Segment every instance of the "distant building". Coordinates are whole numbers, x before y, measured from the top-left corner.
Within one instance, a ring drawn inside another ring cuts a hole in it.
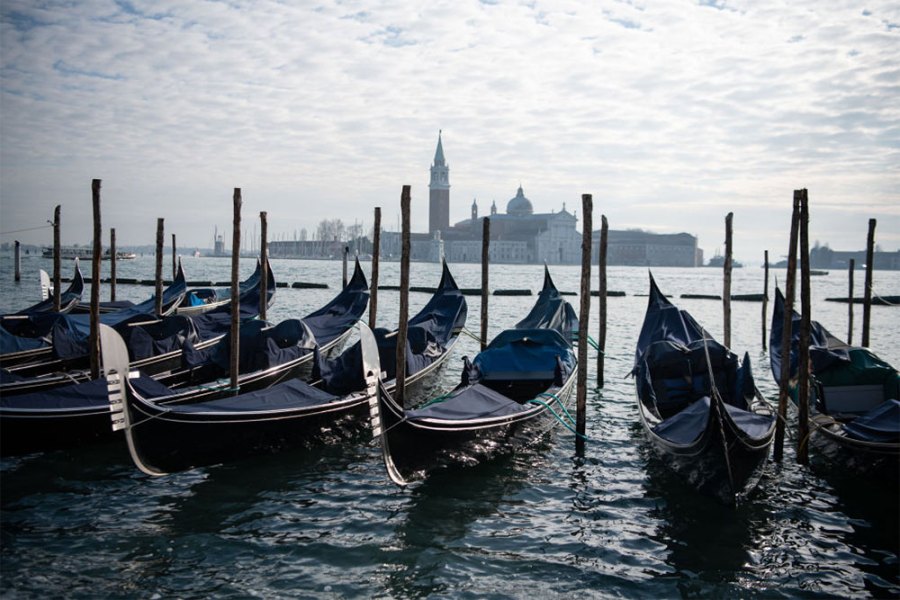
[[[845,269],[849,267],[849,261],[853,259],[857,268],[865,267],[866,260],[866,251],[839,251],[833,250],[826,245],[822,246],[817,245],[810,250],[810,267],[817,269]],[[873,254],[873,268],[881,270],[900,270],[900,250],[891,252],[876,250]]]
[[[699,248],[697,237],[687,233],[667,234],[660,234],[638,230],[608,230],[607,264],[611,266],[658,266],[697,267],[703,265],[703,251]],[[600,231],[595,229],[592,233],[592,258],[596,262],[599,256]]]
[[[440,131],[434,159],[430,172],[429,195],[429,234],[433,235],[437,232],[446,231],[449,227],[449,167],[445,162]]]

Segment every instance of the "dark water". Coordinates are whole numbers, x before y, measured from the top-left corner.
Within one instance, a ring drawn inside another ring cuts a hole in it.
[[[2,515],[0,526],[0,592],[5,597],[461,597],[533,597],[586,595],[600,597],[758,597],[898,596],[900,590],[897,470],[866,475],[814,450],[812,467],[795,465],[792,434],[783,465],[769,463],[759,487],[746,504],[732,510],[694,493],[661,466],[641,432],[628,373],[646,302],[646,269],[612,268],[609,287],[629,295],[610,299],[605,389],[588,391],[588,444],[584,457],[576,456],[573,435],[561,428],[518,453],[475,466],[442,470],[423,483],[401,490],[388,482],[378,450],[362,436],[308,450],[290,452],[153,479],[136,471],[122,443],[0,460]],[[275,261],[278,279],[329,282],[331,290],[279,289],[271,319],[302,315],[334,296],[341,272],[338,262]],[[759,386],[769,400],[777,399],[761,342],[760,303],[733,303],[733,349],[750,352]],[[824,302],[825,297],[845,294],[846,274],[834,272],[813,279],[814,316],[841,337],[846,336],[847,305]],[[716,269],[655,269],[656,280],[667,293],[721,293],[721,272]],[[48,268],[42,259],[24,260],[24,283],[13,285],[9,257],[0,257],[0,310],[27,306],[37,294],[36,268]],[[900,308],[872,307],[872,347],[886,360],[899,365]],[[516,321],[533,303],[534,297],[491,297],[490,336]],[[540,266],[495,266],[491,286],[539,289]],[[675,299],[720,339],[722,329],[721,302]],[[225,280],[229,271],[225,259],[187,259],[188,278]],[[476,342],[464,337],[440,376],[447,387],[457,381],[462,355],[477,352]],[[736,269],[733,293],[761,292],[762,269]],[[120,277],[152,278],[152,257],[119,264]],[[396,325],[397,293],[380,293],[379,323]],[[552,268],[559,289],[577,291],[579,268]],[[900,273],[876,272],[876,292],[900,294]],[[460,287],[480,286],[480,266],[453,266]],[[436,285],[438,265],[415,264],[412,271],[415,285]],[[119,296],[142,300],[152,288],[120,286]],[[479,298],[469,297],[469,330],[478,332]],[[397,284],[397,264],[385,264],[381,283]],[[428,299],[425,294],[412,294],[413,312]],[[595,381],[595,355],[591,351],[588,380]],[[595,298],[590,332],[598,332]],[[252,271],[252,260],[242,263],[242,276]],[[863,311],[856,309],[857,342]]]

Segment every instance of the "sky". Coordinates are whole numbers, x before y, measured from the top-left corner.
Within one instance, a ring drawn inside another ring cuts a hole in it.
[[[102,179],[102,227],[116,227],[118,246],[155,243],[157,217],[165,219],[166,241],[175,233],[179,247],[211,247],[215,227],[230,241],[234,188],[241,188],[243,229],[250,235],[261,211],[267,211],[269,240],[288,239],[328,218],[372,228],[374,206],[382,207],[384,228],[397,230],[402,185],[412,186],[412,231],[427,231],[428,181],[439,130],[450,171],[451,223],[467,218],[474,198],[484,215],[494,200],[502,213],[520,184],[538,213],[566,208],[581,217],[581,194],[592,193],[594,230],[605,214],[611,228],[693,233],[708,258],[724,248],[725,214],[734,212],[734,257],[753,264],[786,254],[793,190],[809,189],[810,239],[840,250],[864,249],[869,218],[877,219],[876,241],[884,250],[900,249],[900,4],[894,1],[748,0],[498,1],[208,1],[2,0],[0,14],[0,242],[51,244],[53,207],[62,205],[62,244],[89,243],[92,235],[91,180]]]

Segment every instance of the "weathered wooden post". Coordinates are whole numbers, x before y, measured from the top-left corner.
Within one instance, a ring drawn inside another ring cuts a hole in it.
[[[233,197],[233,231],[231,277],[231,329],[230,362],[230,386],[234,395],[239,394],[240,323],[239,272],[239,265],[241,245],[241,207],[242,203],[241,188],[234,188]]]
[[[54,210],[53,231],[53,297],[54,311],[59,313],[61,306],[61,253],[60,232],[61,206],[57,205]]]
[[[15,240],[14,245],[14,282],[20,282],[21,278],[21,262],[20,255],[21,249],[19,240]]]
[[[176,238],[176,234],[172,233],[171,235],[172,245],[172,280],[174,281],[177,276],[177,261]]]
[[[808,203],[808,192],[805,188],[801,191],[800,228],[801,293],[801,316],[798,360],[799,364],[798,381],[798,429],[799,437],[797,453],[797,459],[799,464],[808,464],[809,408],[809,344],[811,324],[811,300],[808,227],[809,218]]]
[[[873,279],[874,255],[874,242],[876,223],[876,219],[870,219],[868,223],[868,230],[866,254],[866,265],[864,294],[863,313],[862,336],[861,346],[865,347],[869,346],[870,323]]]
[[[792,318],[795,290],[797,242],[800,216],[799,215],[799,194],[795,192],[794,197],[790,233],[787,273],[785,287],[785,299],[781,353],[781,371],[779,381],[779,393],[778,416],[776,423],[775,447],[772,457],[777,461],[781,461],[783,457],[783,450],[790,377],[790,354],[792,334]]]
[[[599,320],[597,370],[597,386],[603,388],[605,384],[604,378],[605,362],[605,351],[607,320],[607,258],[608,236],[608,223],[606,215],[601,215],[601,226],[598,269],[599,273]]]
[[[373,244],[371,270],[370,300],[369,307],[369,327],[374,330],[376,326],[377,310],[377,304],[379,271],[381,232],[381,207],[375,207],[374,212]]]
[[[102,234],[100,205],[101,195],[101,179],[93,179],[92,185],[93,232],[92,261],[92,277],[90,307],[90,318],[89,351],[91,375],[92,379],[97,379],[100,375],[99,310],[101,279],[101,254],[102,250],[101,239]],[[58,288],[54,293],[58,295]]]
[[[268,293],[268,259],[267,236],[267,211],[260,211],[261,230],[260,247],[261,274],[259,308],[259,318],[266,321],[267,315]]]
[[[156,245],[155,293],[155,311],[158,316],[162,316],[162,301],[163,279],[162,273],[163,267],[164,224],[164,218],[158,218],[157,222]]]
[[[762,321],[763,325],[763,350],[766,350],[766,314],[769,308],[769,252],[767,249],[763,256],[763,317]]]
[[[110,301],[115,303],[116,297],[117,262],[116,232],[115,228],[110,228],[110,246],[109,250],[110,254]]]
[[[582,194],[582,201],[583,223],[580,293],[580,301],[578,345],[577,398],[576,431],[576,451],[583,451],[584,439],[586,428],[587,376],[587,365],[588,331],[590,304],[590,283],[592,231],[592,194]]]
[[[732,231],[733,213],[729,212],[726,217],[725,222],[726,229],[725,246],[725,257],[723,269],[724,280],[723,287],[723,314],[724,318],[723,331],[723,343],[727,348],[731,348],[731,288],[732,266]]]
[[[485,350],[488,342],[488,318],[489,313],[488,309],[489,297],[489,257],[490,235],[490,221],[489,217],[483,217],[482,245],[481,266],[481,303],[480,326],[480,344],[481,350]]]
[[[851,258],[849,261],[849,270],[848,275],[849,279],[848,298],[848,327],[847,344],[852,346],[854,311],[854,282],[855,260]]]
[[[398,335],[396,346],[396,400],[401,407],[405,407],[406,352],[408,325],[408,316],[409,308],[408,303],[410,259],[410,186],[405,184],[402,188],[401,203],[402,225],[401,241],[401,269],[400,292],[400,309]]]
[[[345,245],[343,248],[343,287],[346,287],[348,282],[348,262],[349,246]]]

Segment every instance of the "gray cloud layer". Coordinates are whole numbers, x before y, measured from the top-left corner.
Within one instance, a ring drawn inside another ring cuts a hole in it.
[[[595,211],[607,214],[613,227],[695,232],[709,255],[722,242],[724,214],[734,210],[737,256],[758,260],[764,247],[783,255],[793,188],[809,187],[812,213],[811,236],[843,249],[863,247],[868,217],[879,218],[878,241],[887,248],[900,247],[900,7],[891,2],[857,3],[705,2],[339,2],[318,4],[279,2],[41,2],[7,0],[1,5],[0,218],[3,232],[42,224],[62,203],[66,244],[90,238],[90,179],[104,179],[104,227],[116,226],[120,239],[152,244],[157,216],[187,245],[209,245],[214,225],[230,225],[232,187],[243,188],[246,221],[267,209],[273,237],[334,217],[371,224],[372,207],[381,205],[391,227],[402,183],[413,185],[414,229],[427,224],[427,170],[440,127],[451,169],[451,220],[466,218],[473,196],[485,210],[494,199],[502,209],[520,181],[539,212],[580,205],[580,193],[594,193]],[[24,241],[49,242],[48,232],[15,235]]]

